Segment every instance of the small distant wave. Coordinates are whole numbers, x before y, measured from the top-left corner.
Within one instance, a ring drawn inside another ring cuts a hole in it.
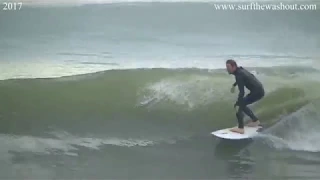
[[[63,56],[76,57],[74,56],[87,57],[93,57],[105,59],[106,58],[112,58],[112,56],[108,53],[104,52],[100,54],[88,53],[76,53],[64,52],[60,52],[62,53],[57,53],[58,55]]]

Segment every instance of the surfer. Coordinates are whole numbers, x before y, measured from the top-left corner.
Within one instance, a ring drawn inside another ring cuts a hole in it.
[[[238,98],[235,104],[234,105],[235,109],[238,105],[238,109],[236,115],[236,116],[238,120],[238,128],[234,128],[230,131],[235,132],[242,134],[244,133],[244,127],[243,116],[244,118],[243,112],[251,118],[251,122],[250,122],[246,125],[252,127],[259,126],[260,122],[256,116],[253,113],[247,106],[248,105],[253,103],[263,98],[265,93],[264,90],[262,83],[251,73],[242,67],[237,65],[237,64],[234,60],[230,59],[226,61],[226,68],[229,74],[233,74],[235,76],[236,82],[232,85],[231,92],[234,93],[235,86],[238,86],[239,92]],[[245,93],[244,88],[245,86],[250,92],[249,94],[244,97]]]

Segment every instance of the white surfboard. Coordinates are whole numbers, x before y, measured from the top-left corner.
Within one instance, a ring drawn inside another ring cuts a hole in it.
[[[228,128],[215,131],[210,134],[212,134],[220,138],[227,139],[244,139],[251,138],[258,134],[259,133],[258,130],[263,127],[259,126],[255,127],[250,127],[246,126],[244,128],[244,134],[242,134],[230,131],[232,128]]]

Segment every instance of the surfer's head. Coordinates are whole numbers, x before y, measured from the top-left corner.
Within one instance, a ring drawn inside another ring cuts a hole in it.
[[[237,69],[237,67],[238,67],[236,62],[234,60],[230,59],[226,61],[226,68],[229,74],[233,74]]]

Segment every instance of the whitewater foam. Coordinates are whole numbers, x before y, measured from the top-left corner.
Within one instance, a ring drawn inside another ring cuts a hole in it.
[[[317,111],[318,103],[310,103],[304,107],[288,116],[286,116],[277,124],[269,129],[263,134],[262,134],[257,137],[263,138],[268,144],[277,149],[288,149],[297,151],[320,152],[320,134],[319,129],[320,125],[318,122],[320,115]]]
[[[95,150],[99,150],[103,145],[110,145],[126,147],[141,146],[148,146],[153,144],[153,142],[148,140],[138,139],[130,139],[110,138],[100,139],[102,138],[80,137],[74,136],[70,134],[66,133],[59,136],[64,138],[57,139],[53,138],[46,138],[31,136],[4,135],[0,135],[0,141],[2,145],[1,147],[1,151],[8,152],[8,151],[19,152],[29,152],[43,154],[62,154],[70,156],[78,156],[79,147],[82,147]],[[56,133],[54,134],[59,134],[60,133]]]
[[[221,84],[226,82],[215,80],[209,76],[193,75],[189,76],[179,77],[180,76],[169,78],[163,79],[157,82],[148,85],[139,93],[144,94],[139,101],[139,106],[144,106],[146,105],[150,107],[154,105],[162,102],[171,101],[176,104],[185,106],[189,109],[192,109],[200,105],[206,105],[211,103],[214,101],[220,100],[227,97],[223,95],[226,89],[220,87],[227,87],[225,86],[221,86]]]
[[[314,132],[308,133],[304,133],[300,132],[298,135],[298,133],[294,135],[290,139],[278,137],[277,136],[269,135],[265,136],[265,137],[270,143],[268,144],[277,149],[288,149],[298,151],[316,152],[320,152],[320,146],[319,139],[320,133]]]

